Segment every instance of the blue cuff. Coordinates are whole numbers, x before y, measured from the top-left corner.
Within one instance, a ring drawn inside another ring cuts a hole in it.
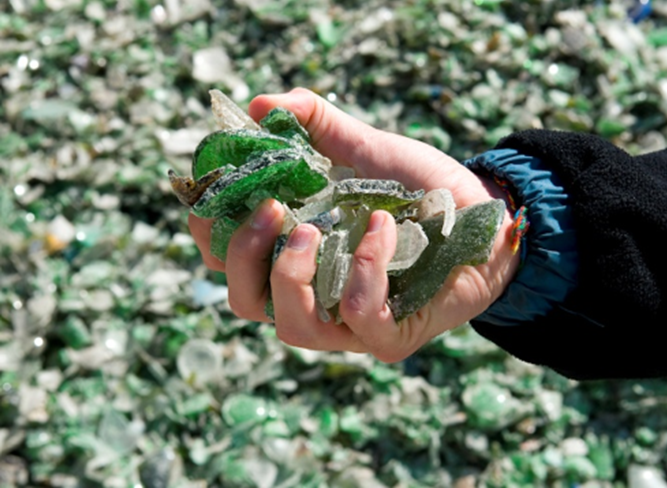
[[[578,256],[571,208],[567,204],[568,196],[558,178],[536,157],[522,155],[512,148],[487,151],[481,155],[463,162],[466,167],[475,172],[494,175],[507,182],[514,188],[517,206],[526,205],[530,227],[521,245],[526,246],[524,260],[520,269],[501,297],[476,319],[494,325],[507,326],[530,322],[536,318],[545,315],[564,299],[577,285]]]

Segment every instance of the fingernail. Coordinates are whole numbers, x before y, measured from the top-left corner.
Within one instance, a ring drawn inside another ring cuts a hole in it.
[[[384,226],[386,217],[384,213],[375,212],[370,217],[366,232],[369,233],[373,233],[378,231]]]
[[[306,249],[314,237],[314,232],[310,227],[306,226],[297,226],[294,230],[290,235],[287,244],[289,248],[300,251]]]
[[[270,202],[262,203],[255,213],[252,219],[251,223],[251,227],[257,230],[262,230],[266,229],[270,226],[273,221],[275,217],[275,213]]]

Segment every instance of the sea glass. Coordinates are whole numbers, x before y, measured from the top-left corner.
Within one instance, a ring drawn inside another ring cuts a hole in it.
[[[397,321],[402,320],[425,305],[438,291],[453,268],[458,265],[477,265],[487,261],[505,212],[505,204],[499,199],[458,210],[455,223],[450,236],[446,237],[442,235],[442,222],[445,216],[439,216],[421,223],[429,240],[429,244],[415,264],[399,276],[390,278],[389,305]]]
[[[318,228],[323,235],[317,260],[318,267],[312,282],[319,319],[328,323],[333,316],[340,323],[338,308],[352,265],[352,257],[364,234],[371,214],[376,210],[386,210],[397,222],[397,248],[387,270],[389,277],[389,305],[397,321],[401,321],[424,306],[439,291],[454,266],[480,264],[488,259],[505,210],[504,202],[497,200],[458,210],[451,193],[446,189],[409,191],[399,181],[355,178],[353,169],[338,170],[309,144],[309,135],[294,114],[283,108],[273,109],[258,125],[222,93],[213,91],[211,95],[217,122],[221,130],[206,136],[195,150],[192,167],[193,179],[170,172],[171,185],[181,201],[198,217],[214,219],[211,231],[211,254],[224,262],[232,235],[262,201],[272,197],[283,203],[286,215],[283,232],[275,242],[272,263],[278,259],[292,230],[300,223],[308,223]],[[270,297],[266,307],[267,316],[272,317],[273,306]]]

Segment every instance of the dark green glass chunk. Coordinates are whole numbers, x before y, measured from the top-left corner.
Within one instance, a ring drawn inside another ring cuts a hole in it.
[[[356,207],[364,205],[373,210],[386,210],[394,214],[401,209],[422,198],[424,194],[423,190],[412,192],[408,191],[401,183],[391,180],[357,179],[347,179],[337,183],[334,189],[333,199],[335,204]]]
[[[291,112],[281,107],[277,107],[272,110],[260,121],[260,125],[268,130],[272,134],[291,139],[297,136],[305,142],[309,141],[309,135],[305,129],[300,125],[295,115]]]
[[[241,129],[228,129],[211,133],[201,141],[196,149],[193,157],[192,172],[195,180],[213,170],[226,165],[231,165],[238,167],[244,164],[253,153],[259,154],[265,151],[288,148],[293,144],[287,139],[264,132]]]
[[[456,220],[450,237],[444,237],[441,233],[444,216],[439,216],[420,222],[429,240],[429,244],[415,264],[399,276],[390,278],[390,289],[388,302],[397,322],[405,318],[427,304],[442,286],[452,269],[458,265],[476,265],[486,262],[489,257],[506,208],[503,200],[494,200],[465,208],[457,211]]]
[[[328,181],[326,176],[315,170],[304,160],[299,151],[288,150],[266,152],[260,157],[256,157],[235,171],[226,174],[209,186],[205,192],[192,208],[195,215],[204,218],[219,218],[225,216],[233,216],[247,209],[245,203],[254,192],[262,191],[280,201],[285,201],[282,197],[285,193],[285,188],[289,189],[294,198],[305,198],[314,194],[326,187]]]

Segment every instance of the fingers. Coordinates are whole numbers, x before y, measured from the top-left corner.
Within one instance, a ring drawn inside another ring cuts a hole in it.
[[[225,263],[214,257],[210,253],[211,229],[213,223],[213,219],[202,219],[191,213],[188,216],[188,223],[191,234],[195,242],[201,253],[204,264],[210,269],[215,271],[224,272],[226,271]]]
[[[337,325],[332,322],[324,323],[319,320],[313,288],[311,284],[317,268],[316,260],[321,237],[319,232],[313,225],[301,224],[291,233],[284,250],[274,265],[271,277],[271,286],[274,303],[275,325],[278,338],[289,345],[318,350],[344,350],[358,352],[365,352],[365,348],[349,329],[343,325]]]
[[[396,225],[391,215],[383,211],[376,211],[372,215],[366,232],[354,254],[349,280],[345,288],[339,309],[343,319],[350,329],[374,356],[385,362],[393,362],[403,359],[412,352],[412,343],[405,340],[406,331],[403,325],[397,325],[387,304],[389,284],[386,269],[395,252],[396,244]]]
[[[264,308],[268,297],[268,284],[274,245],[275,241],[281,230],[284,211],[282,205],[275,200],[267,200],[258,207],[250,218],[234,233],[228,247],[226,264],[229,293],[229,304],[235,314],[246,319],[260,321],[269,321],[264,312]]]
[[[276,95],[260,95],[251,101],[248,112],[254,119],[259,120],[275,107],[280,106],[292,111],[311,136],[314,147],[337,164],[353,167],[360,178],[393,179],[400,181],[408,188],[413,190],[421,188],[428,190],[444,185],[451,178],[452,174],[462,172],[462,166],[440,151],[424,143],[394,134],[378,130],[347,114],[311,91],[301,88],[296,88],[288,93]]]

